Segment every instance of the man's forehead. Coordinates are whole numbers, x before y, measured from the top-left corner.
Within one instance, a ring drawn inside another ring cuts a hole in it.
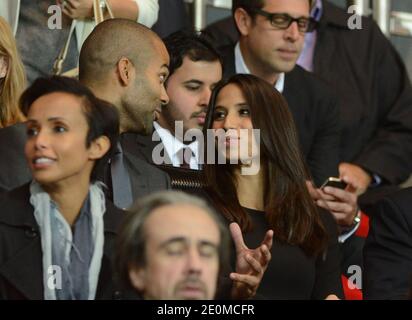
[[[298,16],[305,15],[309,15],[310,9],[309,0],[265,0],[264,3],[263,9],[270,12],[289,13],[289,14]]]
[[[214,77],[214,76],[220,78],[217,80],[220,80],[223,69],[222,65],[218,59],[213,61],[199,60],[194,61],[188,56],[183,57],[183,62],[181,66],[175,70],[175,73],[180,71],[182,73],[196,74],[199,77],[203,79],[207,78]]]
[[[192,241],[195,239],[199,240],[218,241],[220,236],[218,227],[214,220],[210,217],[208,213],[201,209],[193,206],[185,205],[168,205],[154,210],[148,218],[145,224],[145,230],[150,238],[155,238],[159,241],[164,241],[173,238],[183,238]]]
[[[213,64],[214,65],[218,65],[222,66],[220,61],[217,57],[215,60],[211,60],[193,59],[188,53],[187,55],[183,56],[182,62],[182,66],[192,66],[209,65]]]

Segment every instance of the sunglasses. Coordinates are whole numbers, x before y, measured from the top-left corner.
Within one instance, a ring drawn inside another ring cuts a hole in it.
[[[262,16],[266,18],[274,28],[283,30],[288,29],[293,22],[297,22],[299,32],[302,33],[313,32],[316,28],[318,24],[317,21],[312,18],[301,17],[299,18],[294,18],[289,15],[285,13],[271,13],[263,10],[257,9],[252,9],[251,12]]]

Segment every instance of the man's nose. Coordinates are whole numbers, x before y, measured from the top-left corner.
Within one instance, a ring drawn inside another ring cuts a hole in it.
[[[285,37],[290,40],[295,41],[297,41],[301,35],[300,31],[299,30],[298,22],[297,21],[293,21],[289,27],[285,30]]]
[[[160,99],[162,104],[163,105],[167,105],[169,102],[169,97],[165,88],[163,84],[162,86]]]

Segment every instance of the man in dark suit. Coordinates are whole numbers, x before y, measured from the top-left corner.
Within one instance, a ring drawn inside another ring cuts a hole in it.
[[[408,298],[412,288],[412,187],[389,196],[378,202],[375,208],[364,250],[364,273],[363,278],[365,299],[404,299]]]
[[[296,61],[302,49],[305,33],[312,30],[313,24],[307,19],[305,27],[300,31],[295,23],[288,25],[288,21],[283,29],[273,28],[268,18],[250,10],[264,10],[264,12],[272,12],[283,3],[276,0],[268,0],[263,8],[257,9],[257,2],[233,1],[233,9],[234,17],[241,35],[238,44],[234,47],[227,47],[222,50],[224,62],[224,73],[225,77],[238,73],[250,73],[258,76],[272,84],[286,97],[297,126],[302,149],[313,177],[317,185],[322,184],[329,176],[337,176],[339,137],[339,116],[335,98],[324,84],[308,73],[296,66]],[[296,16],[308,16],[309,8],[309,1],[300,1],[295,1],[299,8]],[[293,12],[294,4],[288,4],[285,8],[286,12]]]
[[[266,0],[263,7],[259,7],[260,1],[251,1],[235,0],[233,4],[233,14],[240,36],[238,45],[222,49],[224,64],[225,77],[237,73],[251,73],[260,77],[273,84],[285,96],[295,120],[303,153],[316,184],[320,185],[327,177],[338,175],[339,121],[339,116],[336,100],[329,87],[312,75],[295,64],[303,47],[305,33],[313,30],[314,24],[309,18],[310,1],[295,0],[291,1],[275,0]],[[321,194],[324,201],[318,201],[319,205],[332,212],[340,225],[347,227],[351,226],[357,213],[356,196],[355,192],[344,192],[332,187],[327,194],[320,190],[313,192],[314,197],[319,200],[316,194]],[[276,21],[266,12],[281,13]],[[298,19],[300,27],[291,18]]]
[[[350,15],[343,10],[325,0],[317,0],[311,14],[319,22],[317,30],[312,34],[306,34],[304,49],[297,63],[306,69],[313,72],[328,83],[335,89],[340,101],[342,133],[340,152],[340,173],[347,176],[361,193],[369,187],[368,193],[360,199],[360,203],[365,209],[383,194],[390,192],[407,179],[411,173],[412,137],[412,90],[405,66],[399,55],[389,41],[382,33],[376,23],[370,18],[362,17],[362,29],[351,30],[348,25]],[[236,42],[239,36],[232,18],[228,18],[209,26],[206,30],[213,41],[221,46]]]
[[[152,134],[153,122],[160,110],[161,105],[169,102],[164,86],[164,82],[168,75],[169,56],[161,39],[151,30],[135,22],[123,19],[110,19],[98,25],[84,43],[80,54],[79,73],[79,80],[93,91],[97,97],[108,101],[117,107],[120,114],[120,128],[121,134],[142,135]],[[165,173],[150,165],[145,161],[119,145],[117,153],[111,160],[110,164],[102,175],[104,180],[110,189],[109,193],[117,206],[124,208],[130,206],[134,200],[151,192],[170,188],[170,179]]]
[[[294,0],[290,1],[278,0],[255,1],[233,0],[233,14],[235,22],[240,34],[239,41],[235,47],[231,46],[222,49],[225,77],[237,73],[251,73],[264,79],[275,86],[285,96],[295,120],[303,154],[317,186],[329,177],[338,176],[340,132],[340,118],[337,101],[330,88],[322,81],[315,76],[295,64],[303,48],[306,33],[313,30],[315,23],[309,17],[311,1]],[[342,270],[346,272],[351,264],[360,264],[362,244],[355,246],[356,250],[352,250],[352,242],[348,241],[360,226],[360,211],[358,210],[356,188],[347,180],[348,186],[345,190],[331,187],[323,189],[315,189],[308,183],[309,189],[317,205],[331,212],[341,229],[340,242],[345,242],[344,247],[351,248],[348,252],[343,255],[342,264]]]

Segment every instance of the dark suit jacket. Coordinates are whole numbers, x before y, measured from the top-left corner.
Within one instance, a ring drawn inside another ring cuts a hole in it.
[[[120,138],[120,142],[124,150],[138,158],[145,160],[148,164],[154,164],[152,154],[154,149],[158,146],[163,146],[162,140],[153,142],[152,135],[144,135],[129,133],[123,133]],[[164,150],[165,154],[161,154],[167,159],[165,161],[171,162],[169,157],[165,149]]]
[[[133,196],[135,200],[143,196],[148,195],[154,192],[171,189],[170,180],[169,176],[165,173],[154,166],[148,163],[143,159],[139,158],[133,151],[133,149],[125,148],[124,149],[125,164],[128,170],[130,177],[132,186]]]
[[[340,160],[357,164],[365,169],[382,177],[387,184],[398,184],[406,180],[412,172],[412,102],[412,89],[404,63],[389,40],[384,36],[375,22],[369,18],[362,18],[362,30],[349,30],[347,22],[350,16],[345,11],[326,1],[323,1],[324,11],[319,27],[314,60],[314,73],[324,80],[335,90],[340,102],[342,131],[342,141],[340,151]],[[209,26],[206,30],[217,47],[236,42],[238,35],[232,18],[228,18]]]
[[[0,192],[8,191],[20,186],[30,181],[31,179],[31,173],[28,167],[24,154],[24,150],[26,138],[26,128],[24,124],[17,124],[12,126],[0,129]]]
[[[134,133],[123,133],[120,137],[120,141],[123,151],[124,163],[129,174],[132,190],[133,200],[135,201],[140,198],[155,192],[164,190],[171,189],[170,177],[163,171],[158,169],[153,165],[149,163],[141,152],[139,147],[135,142],[136,137],[141,136]],[[98,179],[105,183],[108,188],[106,191],[106,195],[109,199],[113,200],[112,182],[110,168],[109,164],[104,168],[104,172],[99,172]],[[124,136],[128,136],[127,143],[123,143]]]
[[[33,214],[33,208],[29,202],[30,195],[29,184],[20,187],[2,195],[0,202],[2,210],[0,217],[0,299],[22,299],[39,300],[44,298],[43,281],[41,240],[39,233],[39,228]],[[107,201],[106,206],[107,210],[104,216],[104,250],[96,295],[96,299],[111,299],[120,297],[114,286],[112,267],[115,239],[118,227],[124,216],[123,212]]]
[[[364,294],[366,299],[403,299],[408,298],[412,285],[412,188],[405,189],[382,200],[376,206],[375,211],[371,221],[369,233],[364,250]]]
[[[155,167],[164,172],[170,179],[170,187],[173,189],[186,192],[197,196],[204,197],[205,195],[204,190],[205,184],[202,172],[201,170],[194,170],[181,168],[172,166],[170,159],[161,141],[153,141],[151,136],[146,136],[127,133],[121,135],[121,143],[124,150],[127,150],[135,155],[135,157],[141,158],[153,165],[155,165],[153,161],[152,154],[155,148],[159,150],[163,150],[163,154],[161,154],[165,162]]]
[[[306,71],[297,65],[292,71],[286,74],[285,81],[285,85],[283,94],[288,103],[296,124],[302,151],[315,182],[318,186],[324,182],[329,176],[338,176],[339,148],[340,138],[339,113],[337,103],[335,97],[330,93],[330,89],[321,81],[312,74]],[[235,68],[234,47],[230,46],[222,50],[224,62],[224,76],[228,77],[235,74]]]

